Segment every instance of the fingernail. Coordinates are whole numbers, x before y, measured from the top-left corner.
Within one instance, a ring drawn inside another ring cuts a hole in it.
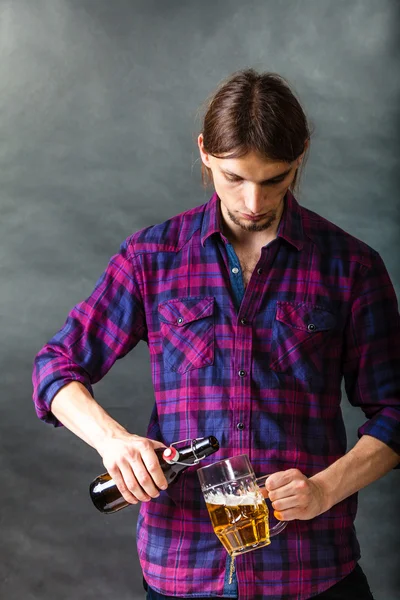
[[[282,514],[278,511],[274,511],[274,515],[277,520],[283,520]]]

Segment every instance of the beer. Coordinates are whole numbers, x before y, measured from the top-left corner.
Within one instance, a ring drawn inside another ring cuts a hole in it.
[[[210,436],[205,438],[192,439],[191,443],[178,449],[172,446],[168,448],[156,448],[155,452],[159,459],[160,465],[168,484],[173,483],[181,472],[196,462],[216,452],[219,448],[218,440],[214,436]],[[93,503],[100,512],[105,513],[114,513],[130,505],[123,497],[109,473],[105,473],[95,478],[90,485],[89,492]]]
[[[257,478],[247,455],[243,454],[209,464],[197,470],[201,488],[215,533],[232,559],[241,554],[269,545],[272,537],[280,533],[286,526],[286,522],[279,521],[276,525],[269,523],[269,510],[261,490],[268,478],[268,473]],[[233,574],[233,560],[231,560],[230,579]]]
[[[227,495],[217,492],[205,500],[215,533],[229,554],[233,557],[255,548],[265,546],[269,544],[268,508],[263,498],[258,494],[250,492],[242,496]]]

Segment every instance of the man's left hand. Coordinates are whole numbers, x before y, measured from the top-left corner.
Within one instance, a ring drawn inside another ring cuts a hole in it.
[[[308,478],[297,469],[289,469],[289,470],[277,472],[269,476],[265,483],[265,487],[274,510],[274,515],[278,520],[289,521],[297,519],[302,520],[308,520],[317,516],[329,508],[328,502],[321,485],[310,478]]]

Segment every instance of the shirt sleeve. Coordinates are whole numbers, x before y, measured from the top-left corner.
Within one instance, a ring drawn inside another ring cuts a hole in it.
[[[58,426],[62,425],[51,412],[51,402],[58,391],[67,383],[73,381],[80,381],[93,396],[92,385],[104,377],[116,360],[124,356],[142,339],[147,339],[147,332],[144,309],[137,278],[135,275],[133,258],[129,254],[129,238],[121,244],[120,251],[111,258],[106,269],[98,280],[90,296],[75,306],[70,312],[63,326],[45,346],[39,351],[34,360],[32,379],[33,383],[33,399],[38,417],[48,423]]]
[[[360,407],[368,419],[358,430],[358,437],[367,434],[380,440],[385,443],[400,455],[400,319],[395,291],[385,266],[380,256],[376,254],[371,267],[363,267],[363,275],[353,299],[351,313],[345,334],[345,347],[343,369],[346,393],[351,404]]]

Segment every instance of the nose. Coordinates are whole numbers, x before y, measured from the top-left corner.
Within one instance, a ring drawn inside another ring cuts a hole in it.
[[[257,214],[261,213],[262,209],[264,192],[260,185],[248,183],[248,185],[245,191],[245,204],[250,213],[257,215]]]

